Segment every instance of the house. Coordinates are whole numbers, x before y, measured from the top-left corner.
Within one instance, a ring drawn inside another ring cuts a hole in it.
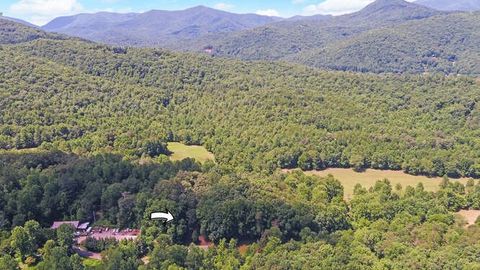
[[[55,221],[51,227],[51,229],[57,229],[61,226],[65,224],[72,226],[75,230],[78,227],[80,222],[78,221]]]
[[[55,221],[51,227],[51,229],[57,229],[61,226],[65,224],[69,225],[73,228],[74,228],[77,233],[84,233],[88,230],[89,222],[81,223],[79,222],[81,221]]]

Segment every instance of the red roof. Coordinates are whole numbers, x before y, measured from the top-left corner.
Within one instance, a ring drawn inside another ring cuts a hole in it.
[[[71,226],[76,229],[77,229],[78,226],[80,222],[78,221],[55,221],[51,227],[51,229],[56,229],[60,227],[62,225],[66,224]]]

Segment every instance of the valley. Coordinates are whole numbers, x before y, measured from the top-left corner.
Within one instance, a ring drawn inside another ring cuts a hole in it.
[[[147,4],[141,1],[73,1],[72,10],[55,12],[44,9],[58,2],[41,0],[12,2],[5,17],[0,14],[0,270],[170,270],[329,269],[336,270],[421,269],[480,269],[480,234],[478,217],[480,209],[480,14],[473,0],[429,0],[422,1],[376,0],[353,7],[350,1],[335,1],[337,13],[331,8],[332,2],[255,2],[216,3],[215,9],[196,2],[168,1],[150,11],[144,6],[123,14],[107,7]],[[289,7],[299,13],[285,18],[267,4],[279,9]],[[16,19],[9,14],[20,7],[31,12]],[[44,21],[53,18],[47,25],[35,26],[24,20]]]

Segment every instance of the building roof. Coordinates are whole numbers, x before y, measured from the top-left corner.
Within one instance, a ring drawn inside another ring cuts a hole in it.
[[[51,227],[51,229],[56,229],[60,227],[62,225],[66,224],[71,226],[76,229],[78,228],[80,222],[78,221],[55,221]]]
[[[78,225],[77,229],[84,230],[86,230],[88,228],[89,222],[84,222],[86,223],[80,223],[82,224]]]

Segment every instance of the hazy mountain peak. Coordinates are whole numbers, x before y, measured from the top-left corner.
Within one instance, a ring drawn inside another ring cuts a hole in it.
[[[185,11],[191,10],[202,11],[208,10],[210,11],[214,11],[223,12],[223,11],[215,9],[202,5],[198,5],[190,8],[185,9]]]
[[[38,26],[35,25],[26,21],[19,19],[5,16],[1,15],[0,14],[0,19],[8,20],[11,21],[25,25],[31,27],[37,28]]]
[[[480,10],[480,0],[419,0],[414,3],[416,3],[422,5],[439,10],[446,11],[475,11]]]
[[[368,5],[363,9],[359,12],[367,13],[365,12],[373,12],[385,9],[425,9],[425,7],[420,6],[416,4],[412,3],[402,0],[376,0],[376,1]]]
[[[440,14],[440,12],[418,4],[412,3],[402,0],[377,0],[367,6],[363,9],[355,13],[345,16],[353,18],[358,18],[368,23],[370,21],[389,21],[393,22],[397,21],[400,22],[417,19],[421,19],[433,16],[434,15]]]

